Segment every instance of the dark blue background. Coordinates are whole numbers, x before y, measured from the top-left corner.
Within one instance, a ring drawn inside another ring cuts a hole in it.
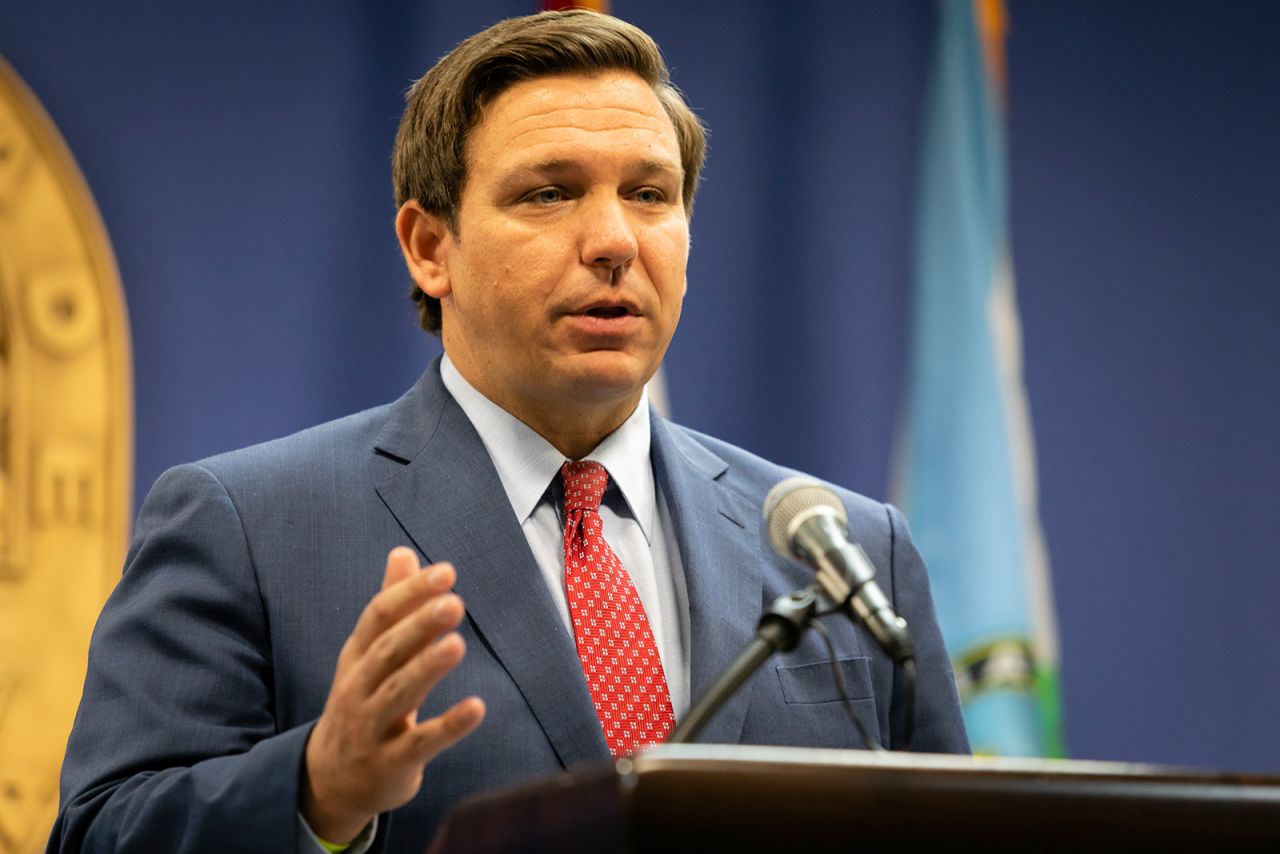
[[[1014,2],[1009,43],[1013,251],[1025,334],[1026,375],[1039,447],[1043,510],[1061,623],[1067,745],[1075,755],[1279,771],[1280,549],[1276,548],[1280,335],[1280,4],[1260,2]],[[397,396],[437,350],[417,329],[393,232],[388,159],[406,85],[458,40],[501,17],[531,11],[528,0],[455,3],[229,2],[67,3],[8,0],[0,7],[0,52],[36,91],[80,161],[114,242],[129,304],[136,366],[138,490],[167,466],[277,435]],[[931,2],[811,3],[614,0],[614,12],[646,28],[663,46],[677,81],[712,128],[710,161],[698,203],[686,314],[666,365],[674,412],[684,422],[874,495],[884,496],[902,383],[919,113],[934,33]]]

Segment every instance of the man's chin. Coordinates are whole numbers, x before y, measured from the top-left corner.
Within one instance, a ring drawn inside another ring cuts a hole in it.
[[[568,360],[564,366],[563,376],[566,383],[583,401],[594,400],[600,401],[621,400],[639,396],[644,386],[656,371],[657,365],[620,351],[598,351],[580,354]]]

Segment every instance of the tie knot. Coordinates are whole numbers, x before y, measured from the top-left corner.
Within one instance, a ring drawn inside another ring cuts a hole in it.
[[[609,481],[608,473],[600,463],[592,461],[571,461],[564,464],[560,471],[564,489],[564,505],[566,513],[578,510],[598,512],[602,498]]]

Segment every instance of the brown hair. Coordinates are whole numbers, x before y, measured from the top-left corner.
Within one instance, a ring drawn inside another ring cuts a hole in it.
[[[466,146],[469,133],[479,121],[483,107],[516,82],[562,73],[592,73],[613,69],[633,72],[651,86],[674,126],[683,160],[683,207],[690,214],[706,147],[705,129],[669,78],[669,72],[655,42],[639,28],[613,17],[586,10],[568,10],[504,20],[460,43],[409,89],[392,157],[393,183],[397,208],[414,199],[429,213],[442,217],[455,236],[461,196],[466,177]],[[422,328],[438,335],[441,324],[440,301],[413,287],[410,295],[418,304]]]

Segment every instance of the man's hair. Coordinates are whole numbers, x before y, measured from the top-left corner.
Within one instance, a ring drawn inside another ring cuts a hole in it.
[[[682,194],[686,215],[690,215],[706,147],[705,129],[669,78],[668,69],[655,42],[639,28],[613,17],[586,10],[568,10],[504,20],[460,43],[410,88],[406,96],[407,105],[399,127],[392,159],[393,183],[397,208],[414,199],[429,213],[441,217],[454,235],[458,235],[458,211],[467,174],[466,149],[469,134],[479,121],[484,107],[515,83],[560,74],[594,74],[611,69],[632,72],[651,86],[675,128],[684,168]],[[413,287],[410,295],[418,304],[422,328],[438,335],[441,325],[440,301]]]

